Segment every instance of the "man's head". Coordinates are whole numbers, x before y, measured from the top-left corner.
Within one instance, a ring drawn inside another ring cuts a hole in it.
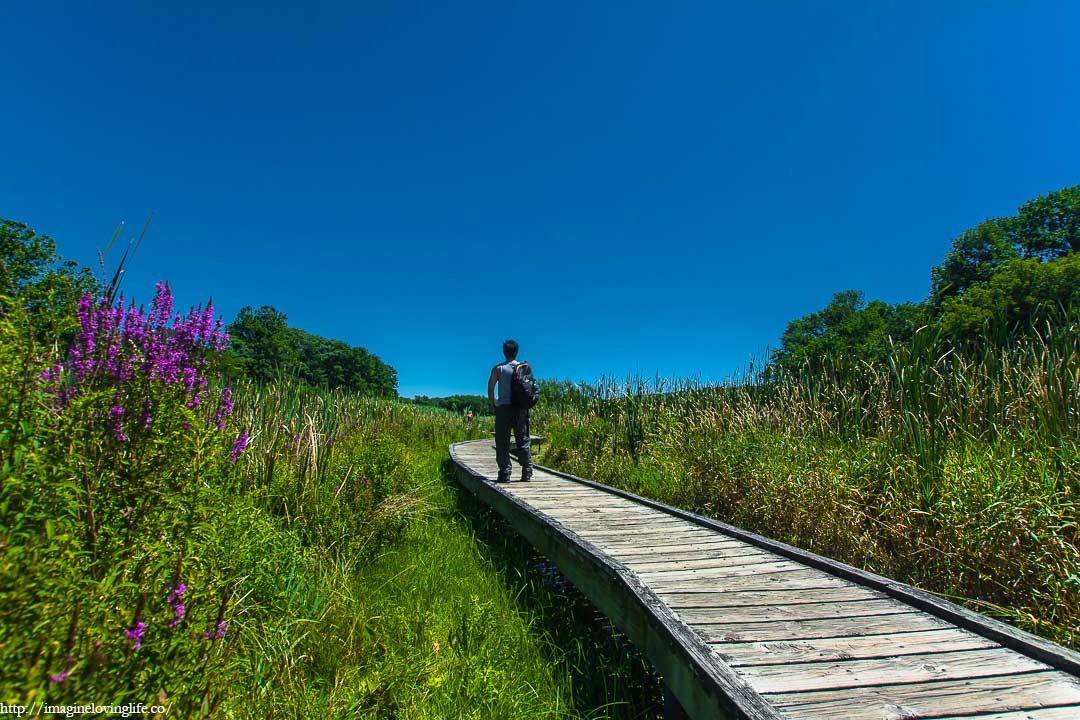
[[[514,360],[517,356],[519,348],[518,343],[512,339],[508,339],[503,344],[503,350],[506,360]]]

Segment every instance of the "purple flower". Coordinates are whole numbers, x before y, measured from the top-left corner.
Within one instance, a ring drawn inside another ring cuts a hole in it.
[[[123,417],[125,413],[124,407],[116,403],[109,411],[113,418],[113,432],[117,440],[124,442],[128,440],[127,436],[124,433]],[[119,397],[113,402],[120,402]]]
[[[231,390],[229,386],[225,386],[222,391],[221,399],[215,417],[215,421],[219,430],[224,430],[225,426],[225,422],[224,418],[232,414],[234,407],[234,402],[231,396]]]
[[[220,639],[224,638],[227,626],[227,621],[223,620],[219,620],[216,626],[216,631],[206,631],[204,634],[204,638],[209,640]]]
[[[248,445],[248,433],[245,429],[236,440],[230,454],[230,458],[232,462],[236,462],[247,447]]]
[[[125,636],[134,641],[132,649],[133,651],[141,649],[141,640],[146,626],[146,622],[139,621],[130,629],[124,630]]]
[[[167,627],[171,629],[175,627],[186,615],[186,608],[181,598],[187,590],[186,584],[180,583],[177,587],[170,586],[171,592],[169,596],[168,601],[174,612],[174,617],[167,623]]]
[[[65,670],[55,675],[50,675],[49,682],[58,684],[63,682],[70,673],[70,670]]]
[[[159,282],[156,286],[157,292],[153,304],[149,320],[153,324],[159,326],[164,326],[172,314],[173,306],[173,297],[168,283],[163,283]]]

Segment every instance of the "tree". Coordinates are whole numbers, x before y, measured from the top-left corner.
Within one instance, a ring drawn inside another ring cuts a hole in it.
[[[939,322],[943,334],[956,340],[973,341],[993,340],[1003,344],[1017,332],[1038,324],[1042,319],[1056,316],[1060,311],[1080,308],[1080,253],[1071,253],[1058,259],[1045,262],[1038,258],[1014,259],[999,269],[991,278],[968,289],[963,295],[948,298],[943,304]]]
[[[0,218],[0,294],[8,294],[29,312],[39,339],[52,339],[72,326],[76,306],[83,293],[96,293],[98,285],[90,270],[72,261],[64,261],[57,252],[55,241],[47,235],[39,235],[24,223]]]
[[[892,305],[876,300],[866,304],[862,291],[848,290],[836,294],[824,309],[789,322],[781,339],[781,348],[774,353],[772,360],[774,365],[793,370],[807,363],[816,366],[826,359],[857,358],[868,360],[880,360],[886,357],[890,349],[890,342],[906,342],[928,318],[928,308],[922,303],[905,303]]]
[[[249,305],[241,309],[233,323],[227,327],[231,344],[229,353],[237,359],[244,373],[256,380],[266,381],[274,377],[278,371],[295,367],[298,360],[295,336],[288,332],[285,314],[268,305],[264,305],[256,312]]]
[[[932,300],[939,307],[949,298],[961,295],[970,288],[989,281],[1002,267],[1016,259],[1031,258],[1050,260],[1061,258],[1080,249],[1080,184],[1053,192],[1025,203],[1014,216],[987,220],[957,237],[943,263],[932,270]]]
[[[316,335],[287,325],[287,316],[271,306],[263,306],[257,312],[246,306],[238,314],[236,320],[227,327],[233,343],[229,352],[233,365],[255,379],[265,381],[275,377],[278,372],[292,374],[310,385],[331,388],[342,388],[360,393],[394,397],[397,393],[397,376],[395,370],[362,347],[351,347],[345,342]]]
[[[1025,249],[1025,257],[1039,257],[1046,260],[1056,259],[1080,250],[1080,184],[1028,201],[1020,209],[1014,226],[1017,239]]]
[[[1001,265],[1022,256],[1020,249],[1014,244],[1010,221],[1003,219],[989,219],[972,229],[966,230],[954,240],[952,247],[942,264],[932,269],[932,298],[939,303],[950,297],[960,295],[973,285],[989,280]]]

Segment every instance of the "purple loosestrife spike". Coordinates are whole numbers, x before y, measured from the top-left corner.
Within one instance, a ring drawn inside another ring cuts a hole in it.
[[[186,608],[181,598],[187,590],[186,584],[180,583],[177,587],[170,586],[171,590],[168,601],[174,612],[174,617],[167,623],[167,627],[171,629],[175,627],[185,616],[186,612]]]
[[[225,637],[227,626],[227,621],[223,620],[217,622],[215,630],[204,632],[204,638],[209,640],[220,639]]]
[[[248,433],[245,429],[236,440],[230,454],[230,458],[232,462],[236,462],[247,447],[248,443]]]
[[[140,649],[143,634],[146,627],[146,622],[139,621],[130,629],[124,630],[125,636],[134,641],[132,650],[136,651]]]
[[[232,414],[234,406],[234,402],[231,396],[231,387],[225,386],[222,391],[221,399],[215,417],[215,421],[219,430],[224,430],[225,426],[225,422],[224,418]]]
[[[114,437],[122,442],[128,440],[123,431],[123,418],[125,411],[124,407],[115,403],[110,412],[113,417]],[[120,403],[121,399],[119,396],[113,402]]]
[[[210,341],[214,317],[213,319],[214,307],[211,298],[208,302],[205,310],[200,321],[200,342],[204,345],[209,345]]]
[[[162,327],[167,324],[169,318],[172,314],[173,310],[173,297],[168,283],[162,283],[160,282],[156,284],[157,292],[153,304],[150,317],[150,323],[155,326]]]

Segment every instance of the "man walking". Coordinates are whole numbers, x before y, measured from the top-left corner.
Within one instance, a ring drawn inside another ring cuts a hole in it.
[[[519,459],[522,469],[521,481],[530,481],[532,474],[529,422],[529,409],[514,406],[512,402],[512,386],[514,370],[519,364],[517,360],[518,350],[518,343],[511,339],[503,343],[504,362],[493,367],[488,382],[488,398],[495,415],[495,440],[498,471],[496,482],[509,482],[512,472],[512,467],[509,451],[510,430],[513,429],[516,444],[519,450]],[[495,393],[496,385],[498,389],[497,401]]]

